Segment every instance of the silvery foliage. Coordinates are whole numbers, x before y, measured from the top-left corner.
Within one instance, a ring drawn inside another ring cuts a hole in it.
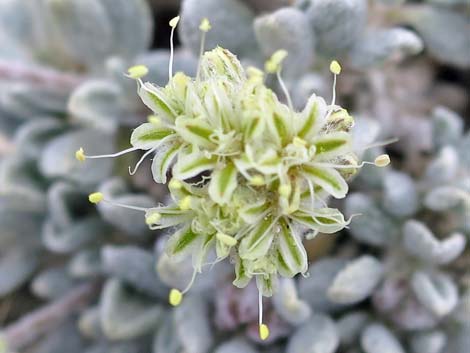
[[[152,250],[140,214],[107,209],[105,203],[95,209],[82,200],[97,187],[114,201],[151,207],[149,196],[132,193],[123,178],[110,178],[112,165],[103,162],[83,168],[73,159],[73,151],[85,144],[91,154],[114,151],[116,126],[146,115],[136,99],[134,83],[122,78],[122,72],[133,63],[143,63],[150,67],[150,80],[162,84],[166,81],[167,52],[144,54],[150,35],[146,15],[120,17],[116,27],[111,11],[134,12],[120,10],[115,1],[37,1],[25,7],[25,1],[1,0],[0,16],[8,31],[0,31],[2,60],[14,60],[31,69],[35,77],[0,84],[0,126],[9,134],[15,130],[16,153],[1,161],[0,180],[0,297],[12,292],[37,273],[30,286],[36,295],[46,300],[58,299],[78,284],[99,277],[107,278],[97,301],[82,312],[77,322],[69,320],[28,351],[34,353],[83,352],[89,353],[190,352],[245,353],[348,352],[363,352],[464,353],[469,345],[470,291],[465,283],[456,283],[457,263],[469,236],[468,197],[470,183],[468,179],[470,138],[459,117],[443,108],[434,111],[435,153],[423,176],[417,180],[400,170],[364,169],[355,181],[360,191],[346,203],[347,212],[363,214],[353,220],[350,231],[355,241],[348,240],[344,250],[311,264],[306,278],[282,279],[278,293],[265,306],[272,337],[262,344],[258,339],[256,289],[253,284],[241,291],[232,287],[228,269],[219,268],[201,277],[180,307],[171,310],[166,304],[168,289],[188,282],[192,271],[192,262],[176,262],[166,256],[160,239]],[[303,48],[297,44],[303,40],[291,39],[287,75],[299,75],[314,63],[332,54],[319,48],[323,47],[350,59],[353,65],[376,65],[395,53],[418,52],[423,44],[412,32],[393,27],[374,34],[363,27],[367,10],[359,5],[351,16],[341,17],[341,7],[355,1],[334,1],[340,9],[326,11],[337,16],[324,24],[335,23],[335,32],[310,22],[329,1],[299,1],[296,7],[258,16],[235,0],[209,7],[214,28],[207,37],[226,31],[227,42],[219,43],[254,62],[278,48],[263,38],[279,30],[278,38],[289,38],[289,32],[312,38]],[[424,5],[436,18],[444,5],[455,19],[440,27],[415,25],[431,54],[443,61],[464,67],[469,56],[451,50],[466,47],[454,45],[446,38],[466,32],[458,28],[462,15],[449,4],[463,5],[467,1],[433,0]],[[41,24],[39,12],[55,4],[60,11],[90,20],[86,24],[63,21],[62,15]],[[189,28],[198,24],[207,0],[191,8],[191,0],[183,1]],[[177,54],[176,69],[191,73],[195,60],[184,52]],[[83,36],[78,28],[30,30],[30,26],[82,26]],[[52,268],[47,265],[51,252],[62,255]],[[198,38],[191,44],[181,32],[185,45],[198,52]],[[358,144],[366,145],[377,137],[360,135]],[[373,249],[372,254],[360,254],[356,244]],[[119,1],[124,6],[142,6],[142,1]],[[119,33],[119,46],[110,39],[110,33]],[[371,122],[364,131],[378,131]],[[457,30],[446,32],[450,22]],[[314,53],[305,51],[305,47],[315,47]],[[453,46],[448,51],[438,49],[442,46]],[[42,35],[38,39],[22,32]],[[44,78],[55,85],[42,85]],[[279,21],[284,26],[270,28]],[[40,6],[29,13],[29,6]],[[218,11],[224,12],[217,22]]]
[[[250,1],[228,0],[184,0],[182,4],[182,20],[180,31],[182,42],[197,54],[199,50],[199,38],[197,31],[200,22],[205,16],[210,19],[213,29],[207,36],[207,48],[210,49],[219,45],[236,53],[243,59],[256,62],[273,54],[276,50],[284,49],[289,52],[285,67],[286,78],[295,79],[316,65],[336,59],[353,67],[362,69],[380,65],[396,56],[405,56],[419,53],[423,47],[422,41],[414,32],[401,28],[383,28],[378,31],[367,26],[368,17],[372,16],[365,0],[307,0],[297,1],[291,6],[282,7],[268,13],[255,10],[249,6]]]
[[[0,5],[0,36],[2,44],[0,55],[0,118],[2,135],[9,139],[16,149],[0,159],[0,298],[13,296],[27,284],[36,297],[49,301],[57,300],[77,286],[106,274],[114,278],[103,288],[100,313],[105,331],[112,337],[138,335],[144,327],[153,326],[164,310],[147,297],[164,297],[166,292],[161,282],[155,282],[153,255],[135,247],[130,249],[138,263],[128,261],[127,253],[115,255],[111,243],[142,243],[147,241],[150,234],[139,213],[128,212],[119,214],[104,207],[96,209],[87,202],[87,195],[98,187],[106,191],[114,201],[148,207],[155,203],[148,195],[138,194],[121,176],[111,177],[115,167],[111,161],[90,162],[87,166],[80,165],[74,158],[74,151],[85,143],[92,153],[111,153],[119,142],[119,127],[145,120],[148,113],[135,95],[135,83],[122,74],[137,61],[148,65],[153,80],[163,82],[169,60],[167,51],[148,52],[153,30],[153,20],[146,0],[100,1],[65,0],[61,1],[45,0],[26,2],[18,0],[1,0]],[[84,336],[77,331],[76,323],[70,323],[31,349],[35,352],[75,351],[84,352]],[[127,301],[127,290],[119,280],[123,278],[135,278],[137,274],[144,282],[136,286],[149,296]],[[111,350],[129,352],[142,346],[141,342],[112,345],[102,338],[89,351]],[[175,69],[193,72],[195,60],[187,53],[177,52]],[[124,333],[122,328],[112,325],[124,316],[135,334]],[[114,311],[116,305],[124,311]]]
[[[458,312],[466,309],[469,288],[464,279],[452,273],[466,247],[470,233],[468,220],[470,212],[470,165],[466,156],[470,139],[468,132],[464,135],[462,120],[457,114],[442,107],[437,107],[432,114],[434,153],[419,177],[413,177],[392,168],[384,170],[370,170],[371,176],[359,176],[356,182],[360,191],[350,196],[345,202],[346,214],[359,213],[364,215],[351,223],[351,234],[357,241],[380,251],[383,255],[383,270],[381,282],[371,295],[371,309],[375,311],[376,317],[355,334],[365,352],[380,352],[386,345],[390,352],[464,352],[470,328],[467,316]]]

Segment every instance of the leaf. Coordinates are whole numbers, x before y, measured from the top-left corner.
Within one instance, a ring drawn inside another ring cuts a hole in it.
[[[244,261],[240,258],[237,258],[235,262],[235,271],[236,277],[234,281],[233,280],[233,285],[234,285],[239,288],[245,288],[251,280],[251,276],[247,275],[246,269],[244,265]]]
[[[405,351],[401,345],[399,340],[395,336],[388,328],[380,324],[376,323],[372,323],[366,327],[362,333],[361,340],[361,346],[365,353],[380,353],[384,352],[391,353],[405,353]]]
[[[337,209],[329,208],[323,208],[308,212],[304,210],[300,210],[292,214],[291,217],[294,220],[306,226],[310,229],[320,232],[329,234],[337,232],[343,229],[348,223],[344,218],[343,214]]]
[[[314,314],[308,322],[303,324],[290,336],[286,351],[288,353],[332,353],[336,352],[339,345],[339,339],[336,327],[334,321],[328,316],[321,314]]]
[[[249,203],[239,210],[239,215],[243,220],[245,222],[249,224],[255,224],[265,215],[266,211],[269,207],[269,203],[264,199],[251,203]]]
[[[278,145],[283,146],[287,144],[291,139],[291,127],[290,120],[292,120],[292,113],[285,106],[281,106],[278,102],[280,108],[286,108],[284,109],[276,109],[273,113],[268,115],[266,120],[268,128],[271,134]]]
[[[196,176],[201,173],[207,170],[213,169],[217,162],[217,157],[212,155],[209,159],[202,153],[198,151],[195,152],[187,153],[184,152],[179,154],[178,159],[173,169],[173,176],[179,180],[184,180]]]
[[[446,274],[440,273],[427,273],[423,271],[417,271],[412,275],[411,282],[411,287],[415,295],[421,304],[429,310],[435,315],[440,318],[445,316],[452,312],[458,304],[459,298],[458,288],[453,279]]]
[[[139,86],[138,93],[142,100],[145,105],[150,109],[159,117],[165,120],[170,121],[174,121],[177,115],[173,108],[170,104],[168,98],[163,91],[163,88],[158,87],[150,83],[146,82]]]
[[[273,274],[269,273],[271,274],[265,275],[266,274],[256,276],[256,284],[259,291],[262,295],[266,297],[270,297],[276,292],[278,284],[278,279],[277,274]]]
[[[303,165],[302,173],[306,178],[311,180],[315,184],[319,185],[327,192],[336,198],[344,198],[348,191],[348,186],[346,182],[339,172],[332,168],[320,167],[316,167],[308,165]]]
[[[237,186],[237,177],[238,171],[233,163],[227,163],[224,168],[216,170],[212,173],[208,191],[210,196],[214,202],[222,205],[227,203],[230,201],[231,197]]]
[[[318,133],[323,126],[325,122],[326,114],[326,104],[323,98],[312,95],[309,99],[306,106],[300,115],[298,115],[297,130],[297,136],[303,139],[309,140]]]
[[[273,301],[272,302],[275,310],[281,317],[283,319],[289,323],[295,325],[299,325],[305,323],[311,315],[312,311],[309,305],[306,301],[299,299],[298,294],[296,279],[282,278],[279,282],[279,286],[278,290],[273,297]]]
[[[278,241],[277,257],[278,269],[281,276],[288,277],[292,277],[299,273],[303,273],[306,272],[308,264],[306,251],[299,236],[295,234],[287,222],[283,218],[277,223],[280,227],[280,231],[277,235]]]
[[[142,336],[148,334],[164,319],[163,312],[163,308],[153,300],[147,298],[136,294],[126,288],[123,282],[116,279],[112,279],[107,281],[101,293],[100,308],[100,314],[101,326],[106,337],[112,340],[126,340]]]
[[[177,258],[183,257],[189,252],[192,247],[197,241],[199,239],[199,235],[197,233],[193,232],[190,225],[188,225],[175,232],[168,240],[166,249],[169,256],[179,257]]]
[[[260,172],[264,174],[274,174],[278,172],[279,168],[282,164],[282,160],[274,149],[269,148],[265,148],[262,153],[258,156],[254,157],[254,161],[253,166]],[[248,145],[246,151],[249,152]]]
[[[454,233],[443,239],[436,238],[432,231],[426,227],[423,223],[413,220],[408,220],[403,227],[403,240],[404,248],[407,252],[415,257],[427,262],[435,264],[446,264],[451,262],[461,255],[465,248],[467,242],[465,236],[459,233]]]
[[[384,271],[383,265],[375,257],[364,255],[350,263],[337,274],[327,293],[329,299],[333,302],[343,304],[355,304],[362,301],[371,295],[373,291],[381,279]]]
[[[320,137],[315,139],[313,142],[316,148],[315,160],[321,160],[330,159],[341,155],[346,153],[351,150],[351,138],[349,133],[343,131],[339,131],[320,136]]]
[[[133,146],[139,148],[143,150],[148,150],[156,147],[167,137],[174,134],[173,130],[162,127],[152,123],[144,123],[135,129],[132,133],[130,141]]]
[[[181,135],[184,140],[191,144],[194,144],[202,147],[211,148],[215,148],[215,143],[211,140],[211,136],[214,132],[212,127],[204,120],[199,118],[190,119],[186,117],[181,116],[177,118],[175,123],[177,132]]]
[[[151,169],[154,181],[158,183],[165,184],[167,181],[167,173],[173,161],[178,153],[182,147],[180,143],[174,142],[170,143],[162,144],[156,151],[153,159]]]
[[[275,222],[274,221],[272,216],[267,216],[261,221],[250,231],[245,235],[240,243],[239,250],[239,254],[242,259],[253,260],[263,256],[267,253],[272,243],[274,236],[272,229]]]

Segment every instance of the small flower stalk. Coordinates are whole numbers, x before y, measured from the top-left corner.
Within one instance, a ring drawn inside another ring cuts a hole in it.
[[[279,50],[267,61],[264,72],[255,68],[244,69],[234,54],[220,47],[204,53],[204,35],[212,28],[206,18],[199,27],[202,33],[201,56],[196,78],[191,78],[181,72],[173,73],[170,61],[168,84],[163,88],[142,80],[148,70],[140,66],[129,69],[128,76],[137,81],[138,93],[144,103],[153,113],[149,121],[136,128],[131,135],[131,148],[115,154],[103,156],[87,156],[82,148],[75,155],[80,162],[90,158],[116,157],[132,151],[141,150],[146,152],[130,174],[135,172],[145,158],[153,157],[151,169],[155,183],[168,183],[172,204],[147,209],[127,206],[144,211],[146,224],[152,229],[175,228],[167,242],[166,249],[168,255],[179,258],[192,258],[194,269],[193,279],[184,290],[173,289],[169,295],[170,305],[178,306],[196,277],[206,264],[218,262],[228,258],[234,265],[234,285],[243,289],[254,278],[260,293],[260,338],[264,340],[269,337],[269,330],[262,320],[262,296],[271,296],[276,289],[278,276],[289,277],[306,273],[308,266],[307,253],[302,243],[304,238],[312,238],[319,233],[335,233],[350,223],[338,209],[327,207],[327,197],[344,198],[348,192],[347,180],[367,161],[360,164],[352,148],[350,131],[355,121],[347,111],[336,105],[334,90],[332,104],[327,104],[323,98],[312,95],[301,112],[293,110],[290,97],[281,77],[282,62],[289,53]],[[276,74],[288,104],[282,103],[273,91],[263,83],[267,74]],[[333,61],[330,67],[335,82],[341,71],[340,63]],[[386,166],[389,162],[388,156],[382,155],[371,165]],[[92,203],[107,202],[103,195],[97,193],[89,196]],[[172,33],[178,22],[177,18],[171,21]]]

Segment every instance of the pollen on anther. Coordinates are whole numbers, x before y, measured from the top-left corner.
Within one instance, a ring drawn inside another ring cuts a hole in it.
[[[281,67],[283,60],[287,57],[288,53],[286,50],[280,49],[282,50],[277,50],[265,64],[265,70],[269,73],[276,73]]]
[[[374,163],[377,167],[385,167],[389,165],[390,163],[390,158],[388,154],[382,154],[375,158]]]
[[[173,306],[179,306],[183,298],[183,296],[182,292],[177,289],[171,289],[170,293],[169,294],[169,303]]]
[[[161,120],[158,116],[154,115],[149,115],[147,118],[147,120],[148,122],[153,124],[156,125],[160,125],[161,121]]]
[[[175,16],[177,17],[172,18],[169,22],[170,27],[175,28],[177,27],[175,26],[177,26],[180,19],[180,16]]]
[[[168,185],[169,188],[173,190],[177,190],[181,189],[183,185],[182,184],[179,180],[175,179],[171,179]]]
[[[179,204],[178,204],[180,209],[183,210],[189,210],[191,207],[191,196],[185,196],[184,198],[180,200]]]
[[[204,18],[201,22],[199,28],[202,32],[206,32],[207,33],[212,28],[210,22],[207,18]]]
[[[147,75],[149,71],[147,67],[143,65],[137,65],[129,68],[127,72],[127,75],[129,78],[136,79],[142,78],[143,76]]]
[[[86,156],[85,156],[83,148],[80,147],[75,153],[75,157],[78,161],[82,162],[86,160]]]
[[[88,198],[91,203],[96,204],[100,203],[103,199],[104,198],[103,194],[99,192],[94,192],[96,193],[91,193]]]
[[[269,337],[270,333],[269,328],[266,324],[261,324],[259,327],[259,335],[262,341],[266,340]]]
[[[250,180],[250,184],[254,186],[261,186],[265,184],[265,180],[263,176],[259,175],[254,175]]]
[[[157,212],[156,212],[154,213],[153,213],[148,216],[146,216],[145,221],[147,225],[150,225],[158,223],[161,219],[161,214]]]
[[[330,63],[330,70],[333,74],[338,75],[341,73],[341,66],[338,61],[334,60]]]

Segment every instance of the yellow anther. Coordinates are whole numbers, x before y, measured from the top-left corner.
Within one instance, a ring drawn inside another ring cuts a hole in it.
[[[175,179],[171,179],[168,185],[169,188],[174,190],[178,190],[182,188],[183,186],[183,185],[179,180]]]
[[[377,167],[385,167],[390,164],[390,158],[388,154],[382,154],[375,158],[374,163]]]
[[[183,296],[182,292],[176,289],[171,289],[170,293],[169,294],[169,303],[173,306],[179,306],[183,298]]]
[[[250,184],[254,186],[260,186],[265,185],[265,180],[263,176],[259,175],[256,175],[252,177],[250,181]]]
[[[219,241],[228,246],[231,247],[236,245],[238,241],[233,237],[223,233],[219,232],[216,235],[216,237]]]
[[[161,124],[161,120],[158,116],[154,115],[149,115],[147,118],[148,122],[153,124],[155,125],[159,125]]]
[[[265,64],[265,70],[269,73],[275,73],[280,70],[281,65],[284,59],[287,57],[288,53],[286,50],[281,49],[281,50],[276,51],[271,57]]]
[[[288,184],[284,184],[279,186],[278,191],[281,196],[285,198],[289,197],[289,196],[291,193],[292,189],[290,185]]]
[[[147,67],[143,65],[137,65],[129,68],[127,72],[127,75],[129,78],[136,79],[142,78],[143,76],[147,75],[149,71]]]
[[[88,198],[91,203],[96,204],[97,204],[103,200],[104,196],[101,192],[94,192],[96,193],[91,193]]]
[[[175,28],[177,27],[175,26],[177,26],[180,19],[180,16],[175,16],[177,17],[172,18],[169,22],[170,27]]]
[[[157,212],[154,212],[147,216],[146,215],[145,221],[147,225],[150,225],[158,223],[161,219],[161,214]]]
[[[295,136],[293,140],[293,144],[298,147],[303,147],[307,145],[307,142],[303,139],[299,137]]]
[[[191,207],[191,200],[192,202],[191,196],[185,196],[184,198],[180,200],[178,204],[180,209],[183,210],[189,210]]]
[[[75,157],[78,161],[82,162],[86,160],[86,156],[85,156],[83,148],[80,147],[75,153]]]
[[[201,22],[199,28],[202,32],[206,32],[207,33],[212,28],[210,22],[207,18],[204,18]]]
[[[263,341],[267,339],[269,337],[270,333],[268,326],[265,324],[261,324],[259,327],[259,336]]]
[[[338,75],[341,73],[341,66],[338,61],[334,60],[330,63],[330,70],[333,74]]]

